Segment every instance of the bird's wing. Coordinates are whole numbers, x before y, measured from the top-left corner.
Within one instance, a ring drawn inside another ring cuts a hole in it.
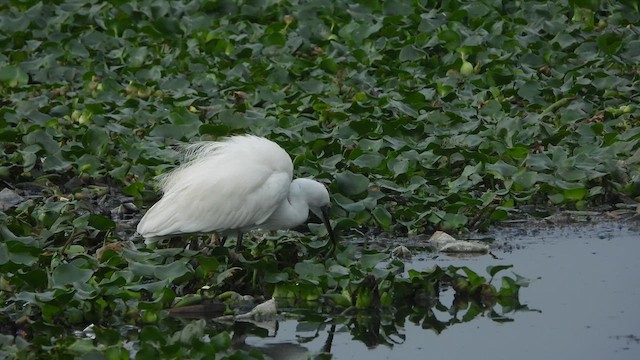
[[[216,231],[250,228],[259,225],[266,220],[287,197],[290,181],[287,175],[281,173],[262,177],[227,178],[234,184],[230,186],[205,182],[191,182],[198,187],[177,188],[175,192],[168,193],[146,213],[138,227],[138,232],[146,237],[155,237],[178,234],[193,233],[206,233]]]
[[[169,175],[167,181],[172,185],[164,188],[165,193],[162,199],[149,210],[138,225],[138,232],[145,237],[158,237],[176,234],[197,233],[251,228],[262,224],[287,197],[292,178],[292,164],[287,154],[275,144],[264,139],[256,138],[268,142],[254,141],[253,137],[247,137],[251,141],[220,150],[218,156],[202,159],[178,169]]]

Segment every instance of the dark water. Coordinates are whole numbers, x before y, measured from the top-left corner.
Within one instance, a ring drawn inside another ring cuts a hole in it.
[[[425,269],[436,264],[466,266],[483,275],[487,265],[513,264],[512,271],[532,280],[530,286],[521,290],[520,301],[532,310],[505,314],[511,322],[495,322],[487,316],[480,316],[469,322],[448,327],[440,333],[409,321],[399,330],[406,338],[392,347],[381,345],[370,349],[337,325],[330,350],[335,359],[420,359],[424,358],[457,359],[487,358],[494,359],[640,359],[640,229],[625,224],[599,223],[539,229],[528,227],[497,229],[491,236],[495,238],[492,252],[499,260],[488,255],[465,259],[453,258],[446,255],[416,254],[407,268]],[[248,337],[246,343],[274,353],[273,358],[292,359],[303,359],[320,352],[328,336],[328,330],[303,329],[296,320],[280,321],[276,335],[268,338]],[[449,307],[453,298],[451,293],[444,293],[439,300]],[[452,316],[446,312],[436,313],[436,317],[445,321]],[[510,275],[508,269],[503,275]]]

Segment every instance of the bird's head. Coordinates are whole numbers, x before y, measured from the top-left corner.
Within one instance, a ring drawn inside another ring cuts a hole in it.
[[[322,220],[326,227],[330,238],[334,245],[336,244],[335,237],[329,221],[329,213],[330,198],[329,193],[325,185],[317,181],[311,179],[299,178],[300,179],[293,180],[299,184],[301,192],[305,198],[311,212],[312,212]]]
[[[297,179],[301,181],[301,187],[303,190],[307,203],[312,211],[318,215],[317,210],[330,205],[330,198],[329,193],[325,185],[317,181],[309,179]]]

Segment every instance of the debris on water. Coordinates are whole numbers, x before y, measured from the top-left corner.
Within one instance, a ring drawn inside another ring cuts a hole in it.
[[[237,309],[241,311],[244,309],[249,309],[253,308],[256,300],[253,296],[249,295],[242,295],[234,291],[227,291],[217,296],[216,295],[216,299],[225,303],[230,308]]]
[[[618,209],[610,211],[605,214],[608,219],[612,219],[618,221],[636,220],[640,220],[640,204],[616,204]]]
[[[94,324],[90,324],[82,330],[78,330],[74,331],[74,336],[81,338],[95,339],[96,335],[94,329],[95,325]]]
[[[246,313],[238,315],[228,315],[220,316],[214,319],[217,322],[229,325],[238,322],[250,323],[258,327],[265,329],[270,332],[277,330],[277,308],[275,298],[270,299],[256,306],[250,311]]]
[[[183,306],[177,306],[169,310],[170,314],[175,316],[193,318],[203,317],[206,318],[214,318],[216,321],[224,323],[234,323],[235,321],[254,322],[261,322],[273,320],[277,313],[277,306],[274,298],[254,306],[255,300],[251,295],[241,295],[232,291],[228,291],[214,298],[199,304],[191,304],[191,303],[203,300],[200,296],[195,297],[192,301],[181,301],[182,304],[190,304]],[[223,315],[229,309],[233,309],[234,313],[245,312],[238,315]],[[252,310],[246,311],[247,307]]]
[[[247,319],[258,320],[264,320],[273,317],[277,315],[277,308],[275,298],[270,299],[254,307],[250,312],[236,316],[236,320],[243,320]]]
[[[411,259],[412,255],[410,250],[405,246],[401,245],[400,245],[393,249],[391,253],[394,258]]]
[[[430,244],[439,252],[452,253],[488,253],[490,249],[488,245],[473,241],[458,240],[443,231],[436,231],[429,240]]]
[[[5,188],[0,191],[0,211],[5,211],[23,202],[24,198],[16,193],[16,192],[8,188]]]
[[[541,219],[548,224],[557,225],[587,222],[591,221],[595,217],[600,215],[600,213],[595,211],[562,211],[548,216]]]

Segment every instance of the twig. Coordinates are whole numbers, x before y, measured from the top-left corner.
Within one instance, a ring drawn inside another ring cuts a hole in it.
[[[541,115],[545,115],[549,113],[553,112],[559,108],[564,106],[568,104],[571,100],[575,99],[575,96],[569,96],[571,97],[566,97],[559,100],[550,105],[545,109],[542,111]]]

